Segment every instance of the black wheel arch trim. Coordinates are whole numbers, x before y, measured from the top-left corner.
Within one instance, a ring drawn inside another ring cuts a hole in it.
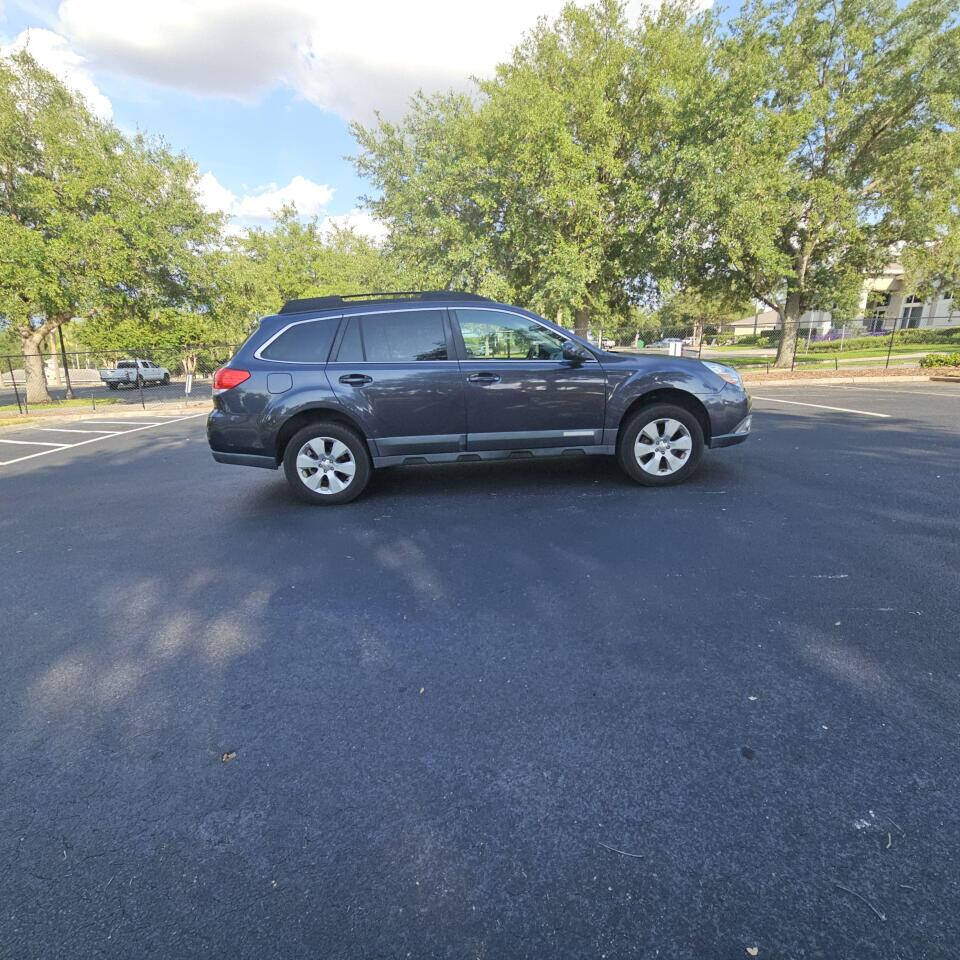
[[[712,427],[710,413],[702,398],[692,392],[670,385],[657,385],[639,394],[631,400],[624,410],[616,430],[617,436],[622,431],[625,425],[636,412],[651,405],[664,403],[675,405],[687,410],[696,417],[702,428],[705,446],[711,445]]]
[[[325,419],[344,424],[358,434],[367,446],[371,458],[377,457],[379,453],[375,441],[369,437],[363,425],[357,418],[335,402],[321,401],[303,405],[291,411],[287,411],[276,431],[274,457],[278,465],[282,462],[285,449],[290,439],[297,431],[310,422]]]

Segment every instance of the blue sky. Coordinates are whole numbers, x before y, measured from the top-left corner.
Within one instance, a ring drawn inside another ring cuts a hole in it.
[[[42,64],[83,94],[94,109],[123,128],[158,134],[194,159],[202,175],[199,191],[209,207],[226,210],[236,226],[269,222],[271,211],[291,199],[303,214],[339,218],[377,236],[378,226],[358,207],[366,187],[346,157],[357,150],[349,129],[350,121],[371,122],[375,109],[396,120],[409,96],[416,91],[468,87],[470,74],[484,75],[505,57],[540,15],[555,16],[564,0],[485,0],[484,5],[461,5],[452,0],[361,0],[335,4],[301,0],[0,0],[0,53],[26,46]]]

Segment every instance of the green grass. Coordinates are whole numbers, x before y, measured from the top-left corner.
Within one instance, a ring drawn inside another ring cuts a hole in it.
[[[57,402],[37,404],[31,403],[26,405],[29,413],[51,411],[56,411],[68,408],[85,407],[93,409],[93,404],[90,398],[76,398]],[[117,398],[96,398],[97,407],[125,402]],[[19,412],[18,405],[14,404],[0,406],[0,415]],[[21,395],[21,404],[23,400]]]
[[[883,366],[886,362],[886,352],[878,353],[871,351],[865,351],[827,357],[815,354],[798,353],[796,357],[796,368],[807,368],[842,369],[848,367],[855,370],[858,366]],[[769,365],[772,369],[774,356],[762,357],[724,358],[724,362],[736,368],[763,368]],[[915,350],[909,353],[895,352],[890,356],[890,365],[915,363]],[[876,364],[848,364],[843,362],[844,359],[867,359],[876,360]]]

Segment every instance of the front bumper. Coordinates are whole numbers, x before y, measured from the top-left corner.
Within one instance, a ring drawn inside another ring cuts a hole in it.
[[[743,442],[749,437],[752,424],[752,414],[748,414],[736,427],[732,432],[713,436],[709,444],[710,448],[720,448],[735,445]]]

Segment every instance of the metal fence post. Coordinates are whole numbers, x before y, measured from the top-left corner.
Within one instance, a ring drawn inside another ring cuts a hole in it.
[[[895,334],[897,325],[897,318],[894,316],[894,320],[889,343],[885,366],[885,370],[889,368],[891,355],[893,347]]]
[[[8,355],[7,359],[8,367],[11,377],[11,382],[13,386],[16,398],[19,414],[23,414],[24,410],[21,404],[19,391],[17,387],[11,359]]]
[[[145,403],[143,393],[143,378],[141,374],[139,365],[138,363],[136,369],[137,381],[137,385],[139,389],[140,398],[142,409],[145,409]]]

